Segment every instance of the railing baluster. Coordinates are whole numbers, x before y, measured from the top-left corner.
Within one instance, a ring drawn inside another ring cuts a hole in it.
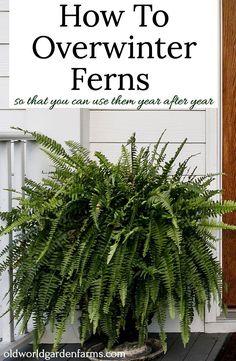
[[[14,164],[13,168],[14,172],[13,181],[13,188],[17,191],[21,191],[22,186],[24,185],[25,179],[25,142],[23,141],[14,141]],[[18,203],[18,201],[13,200],[13,206],[16,206]]]
[[[25,141],[20,140],[18,141],[14,141],[13,144],[13,177],[12,181],[13,189],[14,189],[18,192],[22,192],[22,188],[25,182]],[[19,332],[20,330],[21,324],[20,324],[15,327],[15,337],[19,336]],[[14,207],[18,206],[18,202],[15,198],[14,200],[14,195],[13,193],[12,206]],[[15,235],[15,232],[13,232],[13,239]]]
[[[0,206],[0,210],[4,212],[11,210],[12,204],[12,198],[11,193],[6,190],[12,187],[12,180],[11,157],[11,144],[10,140],[8,141],[0,141]],[[14,342],[14,325],[13,312],[11,311],[4,315],[1,321],[2,331],[2,338],[4,342]],[[13,276],[13,272],[11,267],[9,270],[2,275],[2,285],[0,293],[2,299],[8,291],[9,287],[9,284],[12,284]],[[9,307],[12,303],[13,299],[13,294],[11,289],[10,293],[6,296],[2,302],[2,311],[5,312]],[[12,240],[11,236],[6,235],[2,237],[1,242],[1,249],[7,246]],[[1,221],[2,225],[4,225]]]

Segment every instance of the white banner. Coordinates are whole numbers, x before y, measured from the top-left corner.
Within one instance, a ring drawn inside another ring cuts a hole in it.
[[[154,1],[146,0],[120,1],[70,0],[10,0],[10,107],[43,107],[48,108],[59,107],[117,108],[144,108],[191,109],[211,107],[218,107],[220,76],[220,8],[218,0],[164,0]]]

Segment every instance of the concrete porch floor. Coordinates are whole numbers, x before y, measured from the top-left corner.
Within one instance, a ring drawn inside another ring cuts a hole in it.
[[[215,361],[227,338],[228,334],[214,334],[192,333],[190,341],[185,349],[182,344],[180,335],[176,333],[169,333],[168,336],[168,351],[166,355],[163,355],[156,359],[158,361]],[[79,348],[79,344],[64,344],[60,346],[60,351],[64,350],[67,352],[76,352]],[[6,358],[5,361],[37,361],[37,359],[23,356],[15,358]],[[67,357],[65,358],[53,358],[50,360],[57,361],[81,361],[86,359],[78,358]],[[42,344],[40,350],[50,351],[52,346],[48,344]],[[32,352],[32,345],[28,345],[20,351],[28,352]],[[46,359],[40,357],[38,360],[42,361]]]

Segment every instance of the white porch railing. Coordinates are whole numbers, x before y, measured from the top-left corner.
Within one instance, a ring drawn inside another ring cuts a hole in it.
[[[7,211],[11,210],[12,206],[16,206],[16,201],[13,199],[14,195],[6,190],[13,188],[20,192],[24,182],[25,176],[35,179],[35,180],[41,178],[42,170],[40,159],[40,153],[38,150],[38,146],[31,136],[16,132],[9,133],[1,133],[0,136],[0,211]],[[17,329],[14,324],[14,320],[12,312],[9,312],[0,319],[0,346],[15,342],[17,335]],[[8,269],[2,276],[0,282],[0,313],[3,314],[9,307],[12,302],[12,291],[4,298],[5,295],[8,291],[13,279],[13,269]],[[8,244],[12,242],[12,235],[1,237],[0,246],[0,251]],[[1,225],[5,225],[2,222]]]
[[[42,152],[37,144],[32,137],[18,132],[12,132],[8,133],[0,133],[0,211],[8,211],[18,204],[14,198],[14,193],[6,191],[9,189],[14,189],[20,192],[23,185],[26,177],[38,181],[49,173],[50,169],[50,162],[47,156]],[[15,327],[15,323],[12,313],[8,312],[4,317],[0,318],[0,361],[3,361],[3,352],[12,349],[19,348],[30,340],[30,334],[19,336],[19,327]],[[13,270],[10,269],[4,273],[0,279],[0,314],[3,314],[8,308],[12,301],[12,292],[9,293],[5,299],[4,296],[8,291],[13,278]],[[79,336],[78,329],[78,322],[73,325],[69,325],[63,337],[63,342],[78,343]],[[0,242],[0,251],[13,240],[14,235],[1,237]],[[54,335],[47,328],[42,342],[49,343],[53,341]],[[32,327],[29,321],[29,331]],[[0,224],[0,226],[5,224]]]

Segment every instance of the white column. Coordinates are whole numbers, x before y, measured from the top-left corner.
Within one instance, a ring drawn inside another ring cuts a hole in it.
[[[33,140],[28,140],[26,143],[26,177],[33,180],[37,182],[41,180],[43,173],[47,173],[48,169],[48,161],[45,155],[40,149],[38,144]]]
[[[221,172],[221,143],[220,139],[221,135],[220,126],[220,120],[217,109],[206,109],[206,174],[215,174]],[[205,326],[209,323],[215,323],[220,315],[221,310],[216,302],[212,302],[212,307],[210,313],[206,307],[205,318]],[[214,182],[211,185],[212,189],[221,189],[221,176],[217,175]],[[216,244],[216,249],[215,254],[221,262],[221,241]],[[222,233],[219,229],[213,232],[217,239],[222,239]],[[215,200],[220,200],[219,194]],[[218,217],[219,222],[221,217]]]

